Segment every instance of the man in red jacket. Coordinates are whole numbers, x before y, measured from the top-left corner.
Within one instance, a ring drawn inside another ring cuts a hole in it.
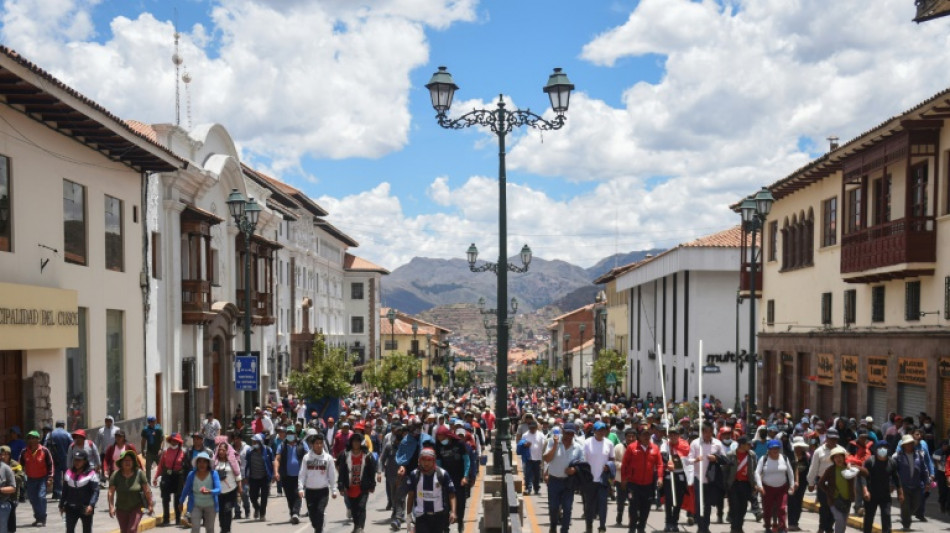
[[[630,503],[629,508],[629,533],[644,533],[652,499],[656,489],[662,490],[663,486],[664,465],[657,446],[651,442],[652,427],[646,426],[641,428],[636,441],[628,446],[624,453],[621,470],[621,489],[627,492],[627,498]]]
[[[34,527],[45,527],[47,512],[46,492],[52,488],[53,476],[53,466],[52,457],[48,449],[40,444],[40,434],[36,431],[29,431],[27,438],[27,446],[21,453],[19,459],[27,477],[27,492],[33,511],[35,520],[33,524]]]

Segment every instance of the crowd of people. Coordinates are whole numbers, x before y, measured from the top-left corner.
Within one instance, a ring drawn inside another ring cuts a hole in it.
[[[729,524],[731,533],[740,533],[750,509],[755,521],[763,521],[766,533],[801,531],[799,523],[806,491],[815,491],[819,509],[819,533],[843,532],[849,516],[862,516],[865,533],[871,533],[876,515],[880,512],[882,532],[891,533],[891,500],[898,499],[901,525],[906,532],[914,521],[927,522],[923,507],[933,491],[938,493],[940,511],[950,514],[950,441],[936,437],[932,420],[925,412],[916,417],[892,414],[878,427],[871,416],[857,419],[830,413],[824,417],[807,409],[795,416],[780,409],[735,413],[713,397],[690,403],[664,405],[658,400],[591,394],[587,391],[534,389],[510,392],[507,413],[519,421],[515,435],[523,466],[525,494],[539,494],[542,481],[546,484],[551,533],[569,532],[575,495],[581,496],[587,533],[606,530],[609,500],[615,502],[617,526],[626,519],[630,533],[644,533],[651,508],[663,509],[666,531],[680,531],[682,513],[688,525],[697,524],[699,533],[708,533],[712,520]]]
[[[0,446],[0,533],[15,528],[15,505],[30,502],[36,527],[46,526],[48,491],[65,521],[67,533],[74,533],[78,524],[89,533],[103,487],[109,515],[123,532],[136,532],[145,513],[157,512],[158,525],[190,526],[193,532],[229,532],[235,519],[266,521],[272,489],[285,501],[292,525],[307,518],[316,533],[324,531],[328,501],[341,499],[355,533],[362,533],[367,524],[368,498],[378,489],[385,493],[385,517],[394,532],[409,524],[417,533],[462,531],[469,493],[486,461],[496,421],[489,390],[444,390],[419,398],[367,393],[342,400],[338,417],[322,416],[292,397],[255,410],[248,429],[239,415],[225,427],[209,412],[191,435],[166,434],[153,416],[148,418],[137,447],[109,416],[93,437],[78,429],[67,433],[63,421]],[[748,514],[769,533],[799,532],[805,491],[815,491],[819,509],[819,533],[843,532],[849,516],[862,516],[866,533],[880,514],[882,531],[891,533],[891,502],[896,498],[904,530],[914,521],[925,521],[924,504],[936,492],[942,512],[950,511],[950,441],[938,438],[928,415],[902,416],[892,413],[880,426],[870,417],[822,416],[807,409],[796,415],[777,409],[735,413],[713,398],[667,406],[651,398],[612,396],[562,388],[510,390],[506,400],[512,443],[522,466],[524,495],[539,497],[544,485],[552,533],[569,533],[575,497],[580,496],[587,533],[606,531],[609,507],[615,505],[615,523],[634,533],[644,533],[650,512],[662,512],[666,531],[680,531],[684,521],[707,533],[712,522],[728,523],[733,533],[742,532]]]

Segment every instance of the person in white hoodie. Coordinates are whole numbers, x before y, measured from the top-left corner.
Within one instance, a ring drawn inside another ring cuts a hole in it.
[[[307,442],[310,448],[308,453],[304,456],[298,478],[298,488],[300,497],[306,501],[309,517],[315,533],[322,533],[324,528],[325,512],[330,496],[335,499],[338,497],[337,478],[335,463],[332,457],[325,448],[325,438],[322,433],[318,432],[307,436]]]

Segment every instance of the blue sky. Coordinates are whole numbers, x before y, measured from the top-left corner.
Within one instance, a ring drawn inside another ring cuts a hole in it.
[[[519,107],[545,112],[549,104],[541,89],[553,67],[563,67],[577,88],[565,129],[542,134],[521,131],[509,137],[509,249],[528,241],[538,257],[559,258],[587,266],[612,253],[674,245],[737,223],[727,205],[779,178],[823,152],[832,133],[845,140],[945,87],[950,58],[932,51],[946,48],[948,37],[942,22],[914,26],[912,2],[845,0],[604,0],[280,0],[4,0],[0,14],[0,40],[122,117],[153,123],[174,121],[174,74],[170,60],[174,20],[182,34],[182,53],[190,75],[191,125],[219,121],[232,134],[246,162],[299,187],[331,211],[330,220],[361,242],[356,253],[392,269],[416,256],[459,257],[473,240],[487,256],[495,243],[497,150],[494,138],[483,131],[448,131],[437,126],[425,84],[438,65],[447,65],[459,87],[456,107],[490,106],[501,92]]]

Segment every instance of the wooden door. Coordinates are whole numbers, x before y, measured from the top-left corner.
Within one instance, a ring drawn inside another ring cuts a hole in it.
[[[22,360],[22,351],[0,351],[0,429],[5,433],[10,427],[15,426],[23,427]]]

